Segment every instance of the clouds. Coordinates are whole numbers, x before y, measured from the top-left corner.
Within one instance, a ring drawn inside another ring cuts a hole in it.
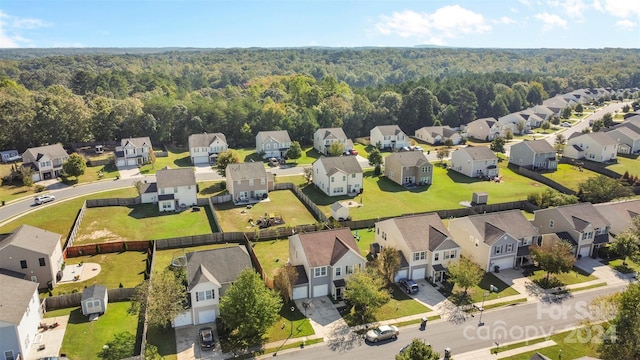
[[[23,34],[25,31],[37,29],[48,26],[50,25],[40,19],[19,17],[10,15],[0,10],[0,48],[13,48],[33,46],[33,41],[27,38]]]
[[[555,14],[551,14],[544,12],[546,13],[541,13],[534,15],[535,18],[543,23],[542,29],[545,31],[549,31],[557,27],[567,28],[567,21]]]
[[[395,12],[390,15],[381,15],[375,27],[378,33],[385,35],[394,35],[406,38],[416,38],[427,43],[437,45],[445,45],[448,40],[471,34],[481,34],[490,31],[491,27],[482,15],[456,5],[443,6],[432,13],[418,12],[410,10],[406,10],[399,12]]]

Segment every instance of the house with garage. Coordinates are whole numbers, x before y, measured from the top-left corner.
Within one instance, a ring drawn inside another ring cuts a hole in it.
[[[234,203],[239,204],[255,203],[267,198],[269,190],[273,190],[274,184],[274,177],[272,173],[267,172],[262,162],[251,162],[247,163],[229,164],[225,169],[226,187],[228,192],[231,196]]]
[[[97,284],[95,284],[84,289],[82,294],[81,303],[82,314],[86,316],[98,315],[106,313],[108,304],[108,291],[106,286]]]
[[[498,122],[501,128],[501,136],[505,136],[508,130],[513,135],[521,135],[531,128],[525,117],[520,114],[516,112],[498,118]]]
[[[186,258],[187,288],[190,307],[183,313],[176,317],[173,321],[173,327],[189,325],[196,325],[215,322],[220,313],[219,308],[220,300],[242,271],[252,268],[252,263],[245,245],[241,245],[187,253]]]
[[[334,143],[340,143],[343,147],[343,152],[351,150],[355,147],[353,143],[350,139],[348,139],[342,128],[320,128],[314,133],[313,140],[313,144],[314,148],[320,153],[324,155],[329,155],[329,147]]]
[[[394,151],[402,148],[411,146],[410,138],[396,125],[379,125],[370,130],[370,144],[384,150]]]
[[[503,269],[509,269],[526,264],[530,261],[529,247],[533,242],[537,244],[540,236],[537,230],[525,216],[518,210],[509,210],[450,219],[448,228],[453,238],[462,247],[462,255],[473,260],[484,270],[488,272]]]
[[[206,164],[212,165],[217,163],[218,154],[228,151],[228,146],[225,135],[221,133],[204,133],[202,134],[193,134],[189,136],[188,141],[191,161],[193,165]]]
[[[482,119],[477,119],[471,122],[466,125],[466,135],[467,137],[482,141],[490,141],[494,140],[497,136],[502,136],[501,128],[501,124],[494,118],[480,118]]]
[[[291,140],[287,130],[279,130],[277,131],[260,131],[256,136],[256,145],[255,152],[261,154],[263,159],[274,158],[285,158],[288,151],[291,145]]]
[[[3,291],[0,291],[0,352],[3,360],[32,359],[37,358],[37,349],[34,345],[39,334],[39,326],[43,318],[38,295],[38,283],[14,277],[0,273],[0,281]]]
[[[148,183],[146,181],[140,185],[140,194],[142,203],[151,203],[158,204],[158,209],[160,212],[169,211],[174,211],[188,207],[197,205],[197,186],[194,169],[188,168],[172,169],[167,167],[157,171],[156,176],[156,182]]]
[[[547,99],[543,101],[542,105],[552,111],[554,116],[560,116],[563,109],[564,109],[577,103],[571,99],[566,99],[559,95],[555,96],[555,97]]]
[[[61,235],[29,225],[23,224],[11,233],[0,237],[0,270],[7,270],[15,274],[20,274],[20,277],[37,283],[39,289],[54,289],[62,276],[62,267],[64,260],[61,244]]]
[[[497,165],[498,159],[496,155],[486,146],[476,146],[478,147],[466,146],[468,147],[457,149],[451,153],[451,165],[450,169],[469,177],[484,177],[493,178],[498,176],[498,169]]]
[[[4,163],[7,163],[21,160],[21,156],[18,152],[17,150],[13,149],[11,150],[0,151],[0,161]]]
[[[611,223],[597,209],[592,203],[579,203],[570,205],[560,206],[552,208],[542,209],[534,211],[534,218],[531,223],[538,229],[540,234],[556,233],[557,234],[566,233],[570,238],[570,242],[574,245],[576,257],[596,256],[598,248],[604,246],[611,241],[610,235]]]
[[[614,127],[613,129],[606,131],[606,134],[615,139],[618,144],[618,153],[623,154],[635,154],[640,153],[640,128],[634,122],[623,122],[623,123]]]
[[[27,149],[22,155],[23,167],[27,167],[33,170],[32,178],[34,182],[45,180],[54,179],[60,176],[63,172],[63,164],[67,161],[69,156],[61,144],[56,144],[31,148]]]
[[[435,282],[442,281],[449,263],[458,260],[461,253],[461,248],[454,240],[446,227],[437,213],[430,213],[421,215],[403,216],[377,222],[375,226],[375,242],[380,248],[389,247],[399,250],[402,260],[407,263],[407,267],[401,267],[395,277],[395,281],[404,278],[416,280],[428,279]]]
[[[461,143],[463,139],[461,134],[456,130],[448,126],[431,126],[427,127],[423,127],[415,131],[415,138],[420,139],[420,140],[432,145],[437,145],[444,144],[447,140],[451,140],[453,145],[457,145]]]
[[[593,205],[598,211],[610,224],[609,232],[614,236],[615,236],[628,229],[629,229],[632,224],[633,219],[640,215],[640,199],[634,199],[630,200],[617,201],[597,204]]]
[[[352,156],[326,157],[322,156],[312,163],[312,181],[314,185],[328,196],[351,195],[359,194],[363,188],[363,171],[356,157]]]
[[[396,152],[384,158],[384,173],[386,177],[399,185],[408,187],[428,185],[432,183],[433,175],[433,166],[428,160],[426,156],[423,152],[415,151],[407,152]]]
[[[554,112],[545,106],[541,105],[536,105],[526,109],[519,113],[524,116],[523,114],[528,115],[534,115],[542,121],[536,125],[530,121],[532,129],[538,127],[542,125],[542,122],[549,121],[554,116]]]
[[[571,158],[576,160],[583,159],[602,163],[612,161],[617,158],[618,147],[618,143],[616,139],[604,132],[598,132],[594,133],[576,133],[567,140],[567,144],[563,152],[563,157]]]
[[[519,142],[511,146],[509,159],[509,163],[529,169],[536,170],[556,170],[557,168],[558,162],[556,158],[556,151],[548,141],[542,139],[540,140],[527,141],[527,140]]]
[[[153,150],[151,141],[149,137],[138,137],[134,138],[130,137],[130,138],[121,139],[121,144],[115,148],[116,166],[120,167],[129,166],[140,166],[150,161],[150,157]]]
[[[335,299],[342,299],[348,277],[356,271],[364,269],[367,260],[361,255],[355,239],[349,227],[337,229],[295,234],[289,237],[289,263],[298,270],[298,278],[292,289],[293,299],[315,298],[330,295]]]

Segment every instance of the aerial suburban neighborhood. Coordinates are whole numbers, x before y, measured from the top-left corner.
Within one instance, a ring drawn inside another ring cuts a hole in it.
[[[197,96],[229,96],[239,90],[227,87],[218,94],[191,94],[207,116],[230,112],[226,126],[203,126],[204,119],[177,101],[163,116],[130,112],[116,131],[96,120],[93,137],[31,141],[0,149],[2,184],[0,191],[0,355],[7,359],[199,359],[258,358],[264,356],[324,358],[340,353],[354,357],[414,359],[410,354],[423,348],[431,359],[548,359],[549,350],[564,360],[606,353],[609,337],[580,348],[561,341],[568,331],[609,331],[619,325],[618,310],[587,324],[551,317],[540,321],[540,308],[557,306],[573,310],[597,300],[618,309],[625,303],[610,294],[637,289],[640,270],[640,121],[639,88],[594,86],[541,95],[542,84],[532,81],[521,103],[481,117],[465,115],[460,107],[448,115],[444,101],[401,111],[393,122],[387,115],[397,97],[385,92],[354,130],[353,114],[342,110],[347,85],[322,83],[330,102],[316,103],[309,78],[282,78],[244,84],[261,97],[260,124],[245,121],[248,109],[207,105]],[[278,100],[287,98],[318,112],[312,122],[305,112],[287,117],[292,110]],[[528,324],[553,327],[553,333],[517,334],[512,329]],[[495,337],[497,323],[507,329],[505,337]],[[425,120],[440,105],[438,119]],[[107,106],[92,98],[91,107]],[[159,97],[144,106],[159,106]],[[459,89],[446,96],[463,96]]]

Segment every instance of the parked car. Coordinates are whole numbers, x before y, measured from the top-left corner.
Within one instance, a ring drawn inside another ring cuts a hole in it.
[[[205,327],[200,329],[199,330],[199,340],[201,349],[206,350],[213,349],[215,346],[214,336],[213,335],[213,331],[211,327]]]
[[[399,332],[397,327],[393,325],[382,325],[370,330],[366,334],[366,341],[377,343],[375,342],[391,339],[397,339]]]
[[[276,167],[280,165],[280,161],[277,159],[272,157],[272,158],[269,159],[268,162],[271,167]]]
[[[571,123],[567,122],[562,122],[561,125],[563,127],[571,127]]]
[[[45,203],[50,202],[55,200],[55,197],[56,196],[44,194],[46,195],[40,195],[36,197],[35,197],[34,201],[36,205],[39,205]]]
[[[355,149],[350,149],[349,151],[350,155],[358,155],[358,151]]]
[[[399,282],[399,286],[408,294],[414,294],[418,292],[419,292],[419,287],[415,281],[408,279],[401,279]]]

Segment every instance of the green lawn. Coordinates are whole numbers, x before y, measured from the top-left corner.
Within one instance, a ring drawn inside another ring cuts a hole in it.
[[[134,197],[138,195],[134,187],[126,188],[93,194],[64,201],[57,200],[41,210],[32,212],[18,218],[0,227],[0,233],[7,233],[12,231],[23,224],[27,224],[60,234],[62,235],[61,243],[64,243],[79,210],[86,199],[126,197]]]
[[[592,275],[586,274],[580,270],[574,267],[570,272],[566,273],[555,274],[551,274],[549,279],[551,284],[547,287],[544,283],[544,278],[545,280],[548,272],[541,270],[535,270],[533,275],[528,278],[544,288],[550,288],[554,287],[570,285],[599,279]]]
[[[599,174],[585,168],[578,169],[575,165],[560,163],[556,171],[540,173],[544,176],[566,187],[575,191],[578,191],[579,184],[587,180],[592,177],[597,177]]]
[[[182,248],[175,249],[157,250],[154,255],[154,267],[153,271],[156,273],[160,272],[169,267],[175,255],[176,256],[182,256],[187,253],[199,251],[208,250],[227,247],[232,246],[238,246],[238,244],[230,243],[223,244],[213,244]]]
[[[490,272],[486,272],[483,277],[479,285],[472,287],[467,290],[467,297],[462,297],[463,289],[451,283],[447,282],[443,284],[445,288],[444,292],[449,299],[455,304],[460,305],[465,305],[469,303],[480,303],[483,301],[484,294],[488,294],[484,299],[486,301],[498,299],[519,294],[517,291],[499,279]],[[490,292],[491,284],[499,289],[497,292]]]
[[[143,175],[155,174],[159,170],[167,166],[171,168],[175,168],[190,167],[192,166],[190,158],[189,150],[184,148],[180,148],[168,147],[168,157],[156,157],[155,164],[146,164],[140,167],[140,173]]]
[[[169,328],[163,331],[161,329],[154,327],[149,327],[147,333],[147,344],[155,345],[158,349],[158,353],[163,357],[163,360],[177,360],[177,352],[176,345],[175,332],[173,328]]]
[[[391,296],[391,300],[386,304],[381,307],[374,313],[375,321],[381,321],[395,319],[407,316],[430,312],[430,308],[416,301],[395,285],[390,288]],[[361,319],[357,317],[353,308],[351,308],[349,314],[343,314],[343,317],[349,326],[354,326],[362,323]]]
[[[208,206],[201,207],[202,211],[195,212],[190,209],[176,213],[172,212],[159,212],[156,204],[142,204],[133,206],[113,206],[87,209],[75,241],[73,245],[119,241],[152,240],[183,236],[196,235],[217,232]]]
[[[309,319],[304,316],[304,315],[294,304],[284,304],[280,312],[278,320],[271,326],[266,335],[266,341],[271,342],[285,339],[289,337],[296,338],[314,335],[315,333],[310,323]],[[291,311],[291,306],[293,305],[295,311]]]
[[[357,234],[356,241],[361,255],[366,258],[370,251],[370,245],[375,242],[375,233],[372,228],[370,232],[369,229],[361,229],[359,230],[353,230],[352,233],[356,236]]]
[[[601,327],[594,325],[594,330],[587,328],[574,331],[569,331],[560,333],[550,336],[550,340],[554,341],[558,345],[531,351],[505,358],[505,360],[528,360],[537,352],[542,354],[552,359],[557,359],[561,349],[562,351],[562,359],[576,359],[585,356],[598,357],[598,353],[597,349],[600,342],[592,337],[597,334],[601,334]],[[519,343],[519,346],[511,346],[508,348],[516,348],[540,342],[540,340],[535,340],[530,342],[525,342]],[[588,341],[579,341],[587,338]]]
[[[138,316],[126,313],[130,306],[130,302],[118,302],[116,303],[109,303],[107,312],[96,321],[89,321],[87,316],[82,315],[81,308],[69,308],[47,312],[45,316],[48,318],[58,316],[70,315],[69,322],[67,326],[61,349],[61,353],[65,353],[70,359],[98,359],[104,345],[108,342],[112,340],[115,334],[126,331],[136,336]]]
[[[618,173],[619,174],[624,175],[624,173],[628,171],[630,175],[640,176],[640,160],[636,157],[629,157],[617,156],[617,163],[605,166],[609,169]]]
[[[288,239],[279,239],[277,240],[260,241],[253,243],[255,244],[253,248],[264,271],[272,278],[274,277],[278,268],[284,265],[289,257],[289,243]]]
[[[198,198],[206,198],[214,196],[222,195],[227,192],[224,186],[224,181],[217,180],[219,181],[213,181],[197,182],[198,191],[198,195],[197,193]]]
[[[115,253],[101,254],[71,258],[67,258],[65,263],[67,267],[72,267],[84,261],[86,267],[90,263],[96,263],[100,265],[100,271],[98,275],[85,281],[61,284],[56,287],[53,291],[53,295],[70,294],[68,293],[81,292],[86,287],[96,284],[104,285],[108,288],[117,288],[121,285],[126,288],[134,287],[144,280],[144,274],[146,266],[146,252],[125,251],[127,252]],[[48,295],[44,292],[43,296]]]
[[[636,263],[629,259],[626,260],[626,265],[623,265],[623,259],[615,259],[614,260],[610,260],[607,264],[614,269],[624,274],[626,274],[634,272],[640,272],[640,264]]]
[[[255,224],[259,217],[269,214],[270,216],[277,215],[282,216],[285,223],[280,226],[291,226],[307,224],[315,224],[316,221],[311,214],[292,192],[288,190],[282,190],[269,192],[269,199],[252,205],[251,210],[244,206],[236,206],[231,202],[220,204],[216,204],[215,207],[222,231],[253,231],[259,227],[253,226],[248,222],[251,218]]]

